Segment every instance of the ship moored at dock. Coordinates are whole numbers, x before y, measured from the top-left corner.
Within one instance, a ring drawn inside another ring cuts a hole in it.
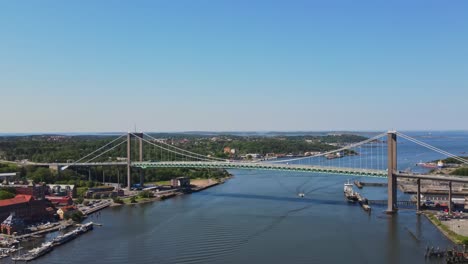
[[[53,247],[52,242],[45,242],[47,243],[43,243],[40,247],[36,248],[30,250],[26,253],[25,254],[14,257],[12,257],[12,260],[17,261],[30,261],[42,256],[53,250]]]

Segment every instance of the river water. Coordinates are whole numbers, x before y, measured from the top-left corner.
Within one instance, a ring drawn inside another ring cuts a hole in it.
[[[394,216],[384,215],[385,207],[373,206],[372,214],[367,214],[358,205],[346,203],[343,196],[343,183],[352,176],[284,172],[232,170],[234,177],[225,183],[198,193],[173,198],[165,201],[137,205],[108,208],[90,217],[87,221],[94,221],[104,225],[54,250],[33,263],[234,263],[438,263],[424,260],[424,253],[427,246],[451,247],[451,243],[423,216],[417,216],[413,210],[401,210]],[[427,137],[423,132],[421,139],[457,154],[468,150],[468,133],[453,133]],[[399,160],[402,167],[410,166],[416,162],[441,158],[434,154],[420,154],[419,150],[401,142],[400,150],[407,148],[406,154],[400,154]],[[376,187],[365,187],[361,192],[370,199],[386,199],[386,188]],[[360,178],[367,181],[385,181],[385,179]],[[297,197],[299,191],[307,194],[304,198]]]

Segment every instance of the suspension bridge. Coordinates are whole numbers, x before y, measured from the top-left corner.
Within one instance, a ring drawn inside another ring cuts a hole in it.
[[[398,153],[397,148],[397,137],[439,154],[443,157],[450,157],[462,164],[468,164],[468,160],[425,143],[402,133],[394,131],[387,131],[357,143],[349,144],[340,148],[308,156],[286,159],[262,160],[234,160],[224,159],[204,154],[195,153],[168,143],[163,139],[158,139],[146,133],[126,133],[119,136],[115,139],[85,156],[73,162],[63,163],[34,163],[34,165],[47,166],[54,166],[62,170],[72,167],[103,166],[127,166],[127,188],[131,189],[131,182],[132,168],[146,169],[151,168],[206,168],[291,171],[346,175],[387,178],[388,188],[387,212],[392,213],[397,211],[397,178],[405,178],[417,180],[417,197],[420,197],[420,180],[427,180],[448,182],[449,188],[449,202],[452,195],[452,182],[468,183],[468,178],[452,175],[429,175],[397,170]],[[126,143],[126,157],[124,161],[113,161],[112,151],[124,148]],[[138,145],[137,153],[133,153],[131,145]],[[417,199],[417,208],[420,209],[420,199]],[[146,156],[144,150],[149,152]],[[140,178],[141,184],[144,179]]]

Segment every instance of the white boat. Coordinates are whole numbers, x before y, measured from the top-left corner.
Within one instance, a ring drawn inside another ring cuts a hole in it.
[[[28,253],[21,255],[20,255],[16,257],[12,257],[12,260],[17,261],[30,261],[35,259],[46,254],[51,251],[52,251],[53,247],[52,242],[45,242],[47,243],[43,243],[40,247],[29,250]]]

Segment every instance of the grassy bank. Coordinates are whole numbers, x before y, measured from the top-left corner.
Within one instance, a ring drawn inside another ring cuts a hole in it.
[[[448,238],[453,242],[457,244],[463,244],[468,245],[468,237],[466,236],[460,235],[456,233],[451,230],[439,220],[437,218],[433,213],[424,213],[429,220]]]
[[[130,197],[124,198],[121,200],[125,203],[122,204],[135,204],[148,202],[158,200],[158,198],[154,197],[148,198],[144,198],[135,196],[135,202],[132,203],[132,198]]]

